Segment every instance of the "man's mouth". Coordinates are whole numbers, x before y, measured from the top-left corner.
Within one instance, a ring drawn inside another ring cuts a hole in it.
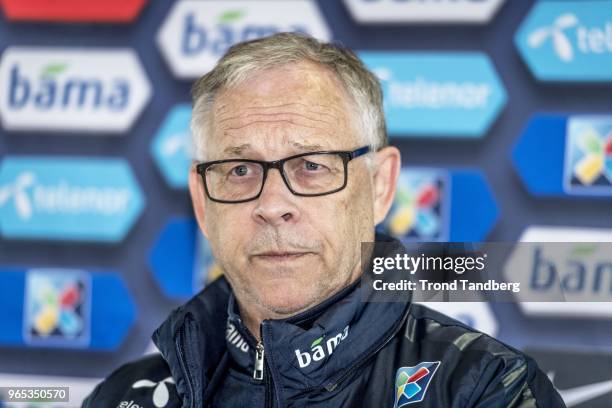
[[[255,259],[267,261],[286,261],[297,260],[302,258],[313,253],[309,252],[284,251],[268,251],[266,252],[258,253],[252,256]]]

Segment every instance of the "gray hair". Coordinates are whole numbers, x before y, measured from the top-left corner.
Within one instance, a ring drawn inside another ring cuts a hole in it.
[[[191,125],[195,160],[205,160],[205,146],[208,117],[216,95],[220,90],[229,88],[238,84],[252,74],[256,72],[289,64],[306,61],[320,64],[335,74],[353,100],[357,116],[356,124],[362,140],[374,150],[387,145],[386,129],[382,104],[382,91],[378,79],[351,50],[336,44],[321,42],[307,35],[295,33],[280,33],[271,36],[237,44],[229,48],[213,69],[196,81],[192,88],[193,107]]]

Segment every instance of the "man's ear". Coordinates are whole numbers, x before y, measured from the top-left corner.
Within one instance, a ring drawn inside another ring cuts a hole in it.
[[[376,167],[374,177],[374,217],[376,225],[384,220],[393,203],[400,171],[401,163],[401,157],[400,152],[395,146],[387,146],[376,152]]]
[[[196,165],[195,163],[191,165],[189,172],[189,188],[195,215],[200,228],[204,235],[208,238],[208,233],[205,222],[206,208],[206,203],[207,199],[202,178],[196,171]]]

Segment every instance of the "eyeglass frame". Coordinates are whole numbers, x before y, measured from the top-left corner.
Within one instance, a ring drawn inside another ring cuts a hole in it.
[[[346,187],[348,180],[348,163],[352,160],[371,151],[370,145],[366,145],[351,151],[340,150],[334,151],[319,151],[307,152],[290,156],[285,158],[273,161],[266,161],[250,159],[225,159],[206,162],[201,162],[196,164],[196,171],[202,178],[206,194],[212,201],[220,203],[233,204],[248,202],[258,199],[263,191],[269,170],[273,168],[278,170],[285,184],[291,193],[297,196],[310,197],[322,196],[335,193],[342,190]],[[344,169],[344,180],[342,186],[328,192],[312,194],[300,193],[296,192],[291,186],[284,171],[284,163],[290,160],[297,158],[317,154],[337,154],[342,158]],[[208,188],[206,180],[206,170],[213,165],[228,162],[239,162],[256,163],[261,165],[263,169],[263,174],[261,186],[259,192],[251,198],[235,201],[217,199],[212,197]]]

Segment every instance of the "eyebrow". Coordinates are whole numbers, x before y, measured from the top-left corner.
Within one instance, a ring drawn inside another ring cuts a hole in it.
[[[251,145],[247,143],[242,145],[226,147],[223,151],[223,153],[227,154],[240,155],[246,150],[247,150],[251,149]]]
[[[246,152],[244,151],[253,150],[252,145],[248,143],[245,143],[240,145],[234,146],[230,146],[224,149],[223,153],[237,156],[241,156]],[[308,152],[318,151],[323,150],[323,146],[319,144],[304,144],[297,142],[292,142],[291,145],[301,151]]]
[[[304,144],[297,142],[292,142],[292,145],[298,149],[309,152],[314,151],[323,150],[323,146],[319,144]]]

